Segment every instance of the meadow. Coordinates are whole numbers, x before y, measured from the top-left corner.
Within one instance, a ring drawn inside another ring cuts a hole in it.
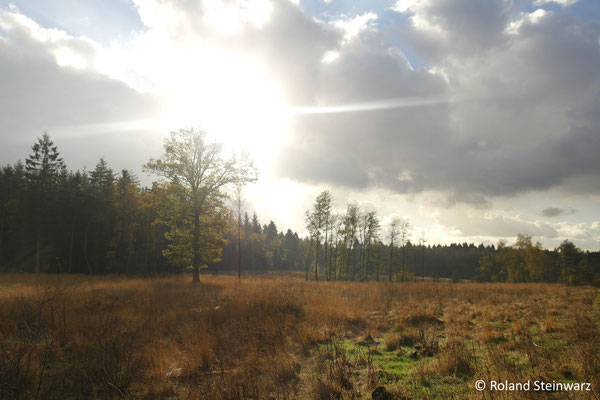
[[[9,399],[301,399],[486,399],[499,398],[600,399],[600,298],[598,288],[539,283],[515,284],[428,282],[383,283],[333,282],[313,282],[290,276],[233,277],[204,274],[195,286],[188,275],[157,278],[100,277],[67,275],[0,275],[0,399]],[[476,380],[507,382],[590,382],[591,391],[496,392],[475,390]]]

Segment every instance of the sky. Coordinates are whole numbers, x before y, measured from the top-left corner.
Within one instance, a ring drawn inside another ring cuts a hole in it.
[[[26,159],[36,138],[46,130],[54,140],[69,168],[91,170],[102,156],[117,171],[124,168],[135,171],[146,185],[156,178],[141,172],[141,164],[162,154],[162,143],[169,131],[187,127],[203,128],[229,152],[249,151],[259,171],[259,181],[245,188],[245,207],[266,222],[272,218],[280,229],[291,228],[305,235],[304,214],[320,191],[331,190],[336,210],[343,213],[349,200],[380,216],[384,241],[388,223],[396,216],[410,221],[414,242],[424,236],[428,243],[496,243],[500,238],[512,244],[517,234],[529,234],[549,249],[568,238],[584,250],[600,249],[600,4],[597,0],[43,0],[0,0],[0,165]]]

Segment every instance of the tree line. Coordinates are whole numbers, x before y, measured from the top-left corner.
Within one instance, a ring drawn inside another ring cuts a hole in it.
[[[199,269],[220,259],[222,247],[225,243],[224,232],[228,228],[230,215],[223,188],[234,183],[243,184],[252,180],[253,169],[246,159],[223,159],[220,144],[208,142],[205,132],[186,129],[172,133],[165,141],[163,157],[151,160],[142,168],[165,178],[152,183],[150,188],[140,186],[139,180],[131,171],[123,170],[116,174],[102,157],[92,171],[69,171],[56,146],[47,133],[38,139],[26,161],[2,167],[0,174],[0,268],[13,271],[84,273],[94,274],[113,273],[164,273],[190,268],[194,271],[194,280],[198,279]]]
[[[514,245],[508,245],[503,239],[496,245],[452,244],[448,246],[426,246],[425,234],[415,237],[408,219],[393,218],[386,227],[381,227],[381,222],[374,211],[361,211],[357,203],[348,203],[345,212],[333,212],[332,197],[329,191],[324,191],[316,197],[312,210],[306,211],[306,227],[309,233],[309,247],[305,271],[305,280],[314,274],[314,279],[358,281],[374,280],[403,281],[434,279],[441,277],[448,277],[454,280],[466,279],[501,282],[560,282],[570,284],[591,284],[600,285],[600,252],[584,252],[568,240],[564,240],[555,250],[544,250],[539,242],[533,243],[531,235],[519,234]],[[411,238],[416,238],[416,243],[411,243]]]
[[[384,226],[374,211],[362,211],[356,203],[350,203],[343,211],[334,210],[332,195],[327,190],[318,195],[312,208],[305,215],[308,237],[302,237],[290,229],[280,231],[274,221],[262,224],[255,212],[251,218],[243,208],[243,187],[257,178],[256,170],[247,156],[225,158],[220,144],[210,141],[205,132],[193,129],[182,129],[171,133],[164,141],[164,154],[159,158],[150,158],[142,169],[160,177],[148,187],[143,187],[134,173],[128,170],[115,172],[102,157],[91,171],[70,171],[47,132],[35,142],[24,164],[20,162],[0,168],[0,271],[105,274],[160,274],[191,270],[196,282],[203,267],[218,272],[267,271],[301,271],[305,279],[361,281],[372,280],[403,281],[444,278],[515,282],[542,281],[586,284],[600,281],[599,253],[583,252],[567,240],[554,250],[545,250],[528,235],[520,235],[512,247],[501,241],[497,246],[467,244],[427,245],[424,234],[415,235],[408,220],[395,218]]]

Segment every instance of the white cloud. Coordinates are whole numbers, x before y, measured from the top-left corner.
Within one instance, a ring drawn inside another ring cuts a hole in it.
[[[535,6],[539,6],[550,3],[553,3],[561,5],[563,7],[567,7],[572,5],[580,1],[581,0],[535,0],[533,4]]]
[[[66,47],[61,47],[54,51],[53,53],[59,66],[69,66],[78,69],[84,69],[89,65],[85,59],[85,58]]]
[[[589,223],[585,223],[569,224],[564,222],[562,223],[558,223],[558,230],[559,236],[563,238],[567,238],[573,240],[578,240],[593,239],[592,227]]]
[[[213,0],[204,0],[204,19],[212,26],[214,30],[222,34],[231,35],[240,31],[245,24],[249,24],[255,27],[259,27],[266,23],[270,17],[272,10],[271,2],[267,0],[239,0],[235,1]]]
[[[376,31],[376,26],[375,22],[377,21],[378,17],[374,12],[366,12],[353,18],[346,18],[333,21],[332,24],[345,32],[344,38],[347,42],[359,36],[362,32],[369,31]]]
[[[396,4],[390,8],[393,10],[402,13],[408,12],[419,3],[420,0],[399,0],[395,3]]]
[[[479,212],[466,209],[458,210],[459,209],[442,213],[437,217],[439,222],[449,229],[460,232],[460,235],[468,237],[477,236],[502,237],[514,237],[518,234],[529,234],[543,238],[556,238],[558,235],[556,228],[546,222],[533,220],[517,215],[510,215],[503,212]]]
[[[326,51],[321,60],[324,63],[330,63],[336,60],[339,56],[340,55],[338,51],[334,51],[333,50],[329,51]]]
[[[505,31],[511,35],[515,35],[519,34],[519,30],[523,25],[525,23],[537,24],[546,16],[550,14],[549,12],[543,9],[537,9],[530,13],[522,13],[521,17],[511,22],[507,27]]]

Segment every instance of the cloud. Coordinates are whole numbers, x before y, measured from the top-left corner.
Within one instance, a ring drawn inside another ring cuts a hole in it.
[[[543,209],[541,213],[543,216],[548,217],[554,217],[573,214],[577,212],[578,211],[572,208],[564,209],[556,207],[548,207],[544,209]]]
[[[419,0],[399,0],[389,9],[402,13],[408,12],[409,11],[419,3]]]
[[[154,57],[164,64],[164,53],[171,54],[174,47],[186,50],[181,54],[173,54],[175,59],[189,57],[189,51],[201,51],[206,47],[217,50],[221,53],[241,54],[244,59],[256,61],[270,78],[280,84],[282,99],[289,104],[302,105],[314,101],[315,85],[319,80],[319,67],[324,56],[329,51],[335,51],[342,43],[347,30],[340,26],[329,25],[304,13],[300,7],[292,2],[256,0],[249,2],[236,0],[202,1],[174,0],[135,0],[143,22],[150,29],[140,37],[140,41],[149,40],[149,45],[159,54]],[[236,29],[223,29],[222,14],[231,20],[224,25],[234,25]],[[361,31],[359,20],[352,31]],[[211,3],[220,11],[211,11]],[[367,15],[366,21],[361,21],[366,25],[371,17]],[[156,49],[157,41],[163,45]],[[229,9],[236,10],[230,15]],[[174,69],[178,63],[173,62]],[[210,53],[207,58],[210,64]]]
[[[485,206],[489,198],[513,196],[530,191],[543,191],[558,187],[572,193],[598,193],[600,173],[596,165],[600,144],[598,110],[600,87],[600,53],[598,49],[599,25],[547,11],[542,15],[517,12],[515,2],[497,1],[481,4],[468,1],[436,2],[418,1],[409,10],[440,28],[444,35],[437,49],[419,47],[433,34],[414,25],[405,36],[435,68],[413,70],[401,50],[382,46],[382,32],[365,31],[345,46],[341,46],[334,61],[319,66],[317,83],[310,83],[315,97],[322,105],[342,105],[396,98],[446,98],[447,102],[413,107],[294,117],[290,135],[278,161],[280,175],[307,182],[362,187],[383,187],[399,193],[416,193],[427,189],[448,193],[449,205],[462,201]],[[466,21],[452,19],[460,14]],[[506,32],[511,23],[515,30]]]
[[[70,147],[70,153],[80,160],[87,158],[87,163],[93,162],[102,155],[102,148],[108,150],[105,143],[92,146],[80,142],[79,138],[88,136],[109,135],[132,131],[123,127],[116,129],[111,123],[151,119],[160,108],[160,102],[153,96],[140,93],[121,81],[115,80],[99,72],[94,66],[101,52],[101,46],[86,37],[73,37],[60,30],[42,28],[34,21],[17,12],[0,11],[0,27],[2,32],[0,38],[0,85],[2,92],[0,99],[0,138],[3,144],[0,156],[3,160],[15,161],[27,157],[29,146],[46,128],[61,150]],[[118,164],[135,167],[127,161],[132,156],[123,154]],[[76,167],[81,168],[80,162]]]
[[[475,236],[500,237],[514,237],[519,234],[530,234],[537,237],[546,238],[557,238],[559,234],[555,227],[545,222],[532,220],[526,218],[518,215],[504,215],[491,212],[483,213],[473,212],[462,210],[463,211],[441,213],[437,219],[447,230],[454,231],[460,236],[471,237]]]
[[[564,223],[559,223],[557,228],[559,232],[560,237],[565,238],[572,240],[594,240],[596,235],[594,235],[593,226],[588,223],[584,223],[570,224],[562,222]]]
[[[264,74],[277,83],[283,102],[290,107],[348,109],[354,112],[294,115],[290,118],[288,134],[275,152],[277,176],[303,182],[356,188],[379,187],[403,194],[431,190],[446,193],[447,205],[463,202],[489,208],[489,198],[558,187],[574,193],[596,192],[600,178],[595,159],[600,148],[598,108],[600,95],[600,54],[597,40],[600,30],[597,24],[547,11],[522,12],[523,2],[500,0],[478,3],[466,0],[397,2],[395,9],[412,17],[411,24],[396,31],[430,67],[414,69],[401,49],[389,46],[383,38],[391,33],[377,28],[378,14],[342,15],[326,23],[306,14],[298,5],[291,2],[220,0],[135,0],[136,7],[147,29],[137,34],[129,49],[118,45],[107,49],[84,37],[72,37],[61,31],[43,28],[19,13],[3,12],[1,24],[5,33],[2,41],[7,93],[4,110],[18,118],[3,118],[4,132],[42,129],[50,127],[149,119],[159,106],[155,98],[138,92],[147,89],[157,95],[169,90],[200,90],[217,67],[223,76],[211,82],[235,81],[235,58],[257,61]],[[183,79],[196,69],[199,78],[192,83]]]
[[[545,4],[552,3],[558,4],[562,6],[563,7],[567,7],[576,3],[580,1],[581,0],[535,0],[533,4],[535,6],[541,6]]]
[[[342,29],[345,33],[344,37],[346,41],[350,41],[354,38],[358,36],[364,31],[370,30],[373,31],[377,29],[375,23],[378,17],[375,13],[371,12],[367,12],[352,18],[348,18],[335,20],[331,22],[335,27]]]
[[[518,11],[523,1],[498,0],[491,0],[483,2],[475,2],[468,0],[451,0],[442,2],[431,0],[399,0],[392,9],[402,13],[409,13],[412,29],[404,29],[404,35],[426,60],[431,63],[438,63],[449,57],[480,57],[485,54],[497,44],[505,41],[503,34],[506,25]]]

